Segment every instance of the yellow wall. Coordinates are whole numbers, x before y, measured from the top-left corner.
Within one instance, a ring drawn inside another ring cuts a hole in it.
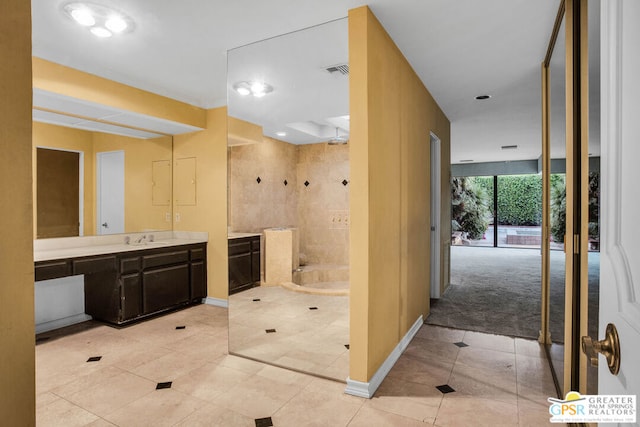
[[[137,232],[149,230],[170,230],[172,226],[171,221],[166,221],[166,213],[171,217],[171,206],[156,206],[152,204],[152,162],[158,160],[172,160],[172,137],[162,137],[144,140],[122,136],[93,132],[93,150],[95,154],[101,152],[124,150],[125,154],[125,232]],[[94,176],[92,187],[95,194],[96,182]]]
[[[0,192],[5,210],[0,227],[0,300],[2,304],[0,311],[0,413],[2,426],[35,426],[35,384],[33,243],[32,236],[31,113],[31,19],[30,2],[21,0],[3,0],[0,4],[0,58],[0,141]]]
[[[96,235],[96,229],[95,175],[96,153],[100,152],[121,150],[125,150],[125,232],[134,232],[151,229],[158,230],[171,230],[171,222],[166,222],[165,213],[171,213],[171,206],[153,206],[151,200],[152,189],[151,182],[151,164],[153,160],[171,160],[172,152],[172,143],[171,136],[145,140],[97,132],[87,131],[49,124],[33,122],[33,156],[34,208],[36,201],[35,193],[36,169],[36,147],[56,148],[66,150],[80,151],[84,153],[84,235]],[[34,237],[35,235],[36,219],[34,210]]]
[[[188,104],[165,97],[90,74],[42,59],[33,57],[33,87],[40,89],[73,97],[89,100],[96,103],[178,122],[202,128],[206,127],[206,115],[205,110]]]
[[[349,11],[350,91],[351,227],[350,378],[367,383],[420,315],[425,316],[429,313],[430,205],[430,130],[441,138],[443,154],[449,151],[449,122],[386,32],[366,6]],[[443,168],[448,175],[448,164],[443,157]]]
[[[226,299],[228,295],[227,240],[227,118],[226,107],[207,110],[207,129],[199,132],[174,136],[174,166],[177,159],[196,157],[196,205],[174,206],[174,220],[178,214],[181,220],[172,224],[175,231],[205,231],[209,233],[207,261],[208,265],[208,297]],[[177,187],[174,179],[174,200],[179,199],[184,189]]]

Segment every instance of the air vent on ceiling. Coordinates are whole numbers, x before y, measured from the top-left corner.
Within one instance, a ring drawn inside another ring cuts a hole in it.
[[[343,75],[348,75],[349,73],[349,65],[346,63],[342,64],[339,64],[330,66],[325,68],[328,72],[332,74],[338,72]]]
[[[461,160],[458,162],[463,163],[470,163],[474,161],[471,159],[463,159],[465,160]]]
[[[503,145],[505,146],[501,146],[501,149],[505,150],[512,149],[517,149],[518,147],[518,145]]]

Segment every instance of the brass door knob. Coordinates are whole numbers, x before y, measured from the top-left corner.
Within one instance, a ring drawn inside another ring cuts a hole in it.
[[[618,334],[615,325],[610,323],[607,325],[605,339],[600,341],[594,340],[589,336],[583,336],[581,339],[583,351],[589,359],[592,366],[598,366],[598,353],[605,355],[610,372],[614,375],[618,374],[620,367],[620,348]]]

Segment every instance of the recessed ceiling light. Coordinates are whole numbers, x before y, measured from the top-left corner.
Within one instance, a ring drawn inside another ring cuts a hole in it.
[[[107,19],[105,23],[105,27],[109,30],[115,33],[120,33],[124,31],[128,26],[126,21],[121,17],[117,15],[112,15]]]
[[[259,81],[240,81],[233,85],[234,90],[243,96],[250,95],[250,94],[257,98],[260,98],[273,91],[273,87],[265,82]]]
[[[63,12],[81,26],[87,27],[95,36],[103,38],[110,37],[115,34],[133,31],[134,24],[133,20],[122,12],[116,11],[108,7],[94,3],[74,2],[63,4]]]
[[[287,135],[287,133],[283,131],[278,131],[280,132],[276,132],[276,135],[280,137],[283,137]]]
[[[479,95],[474,98],[477,100],[483,100],[490,99],[491,97],[491,95],[486,95],[486,94],[484,95]]]
[[[107,38],[112,36],[112,32],[106,29],[106,28],[94,26],[90,28],[90,32],[98,37],[103,38]]]
[[[83,26],[91,26],[95,25],[95,19],[91,13],[88,9],[83,7],[79,7],[79,8],[71,10],[70,14],[73,19],[79,24]]]

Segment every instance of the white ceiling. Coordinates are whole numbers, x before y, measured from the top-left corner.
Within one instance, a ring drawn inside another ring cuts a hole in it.
[[[452,123],[452,163],[471,158],[476,162],[538,158],[540,154],[540,64],[545,54],[559,0],[371,0],[368,4],[402,51]],[[100,3],[123,11],[135,20],[135,31],[108,39],[98,39],[61,13],[64,0],[33,0],[33,54],[38,57],[205,108],[227,105],[227,51],[265,39],[345,17],[350,9],[364,4],[363,0],[252,0],[236,1],[202,0],[177,1],[171,0],[136,1],[126,0],[94,0]],[[320,94],[309,94],[304,109],[298,109],[296,117],[283,115],[278,119],[283,123],[317,121],[344,115],[344,107],[328,110]],[[335,49],[319,54],[314,67],[332,65],[330,52],[337,53],[335,64],[344,58],[344,45],[334,42]],[[279,68],[273,84],[278,94],[277,81],[291,81],[295,78]],[[486,101],[475,101],[474,96],[488,93],[493,97]],[[500,150],[500,146],[518,144],[518,150]],[[265,132],[276,131],[274,122],[265,127]]]

